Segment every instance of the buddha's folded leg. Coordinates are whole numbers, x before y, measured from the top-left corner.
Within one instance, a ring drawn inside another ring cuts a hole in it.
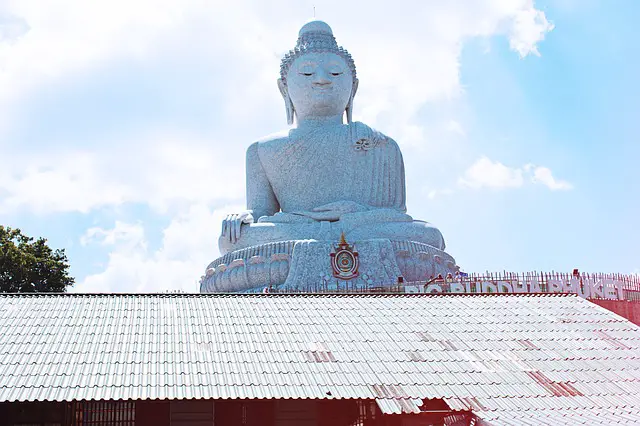
[[[445,250],[445,243],[442,234],[437,228],[426,222],[422,221],[414,221],[410,222],[390,222],[367,224],[353,228],[344,233],[348,241],[352,241],[365,240],[375,238],[384,238],[397,241],[413,241],[426,244],[441,250]]]
[[[329,222],[312,222],[310,223],[298,223],[294,224],[286,223],[255,223],[242,225],[240,238],[234,243],[221,236],[218,243],[221,254],[224,254],[249,247],[275,242],[294,240],[317,239],[325,239],[328,228]]]
[[[254,246],[276,242],[294,240],[306,240],[311,239],[320,240],[337,241],[343,230],[348,241],[360,241],[383,238],[398,241],[413,241],[426,244],[441,250],[445,249],[444,239],[440,231],[429,223],[421,221],[368,223],[361,225],[357,225],[352,222],[348,223],[339,222],[281,223],[256,223],[242,225],[240,238],[234,243],[223,237],[219,238],[219,247],[222,254]]]

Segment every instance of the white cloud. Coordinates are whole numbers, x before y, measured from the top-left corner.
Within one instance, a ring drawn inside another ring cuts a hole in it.
[[[452,119],[447,122],[446,127],[447,130],[456,134],[460,136],[466,136],[466,132],[462,126],[458,121]]]
[[[121,183],[102,179],[97,167],[98,160],[95,155],[86,153],[74,153],[69,155],[61,156],[52,163],[50,158],[44,158],[40,163],[35,161],[27,165],[24,171],[11,173],[6,169],[0,172],[0,191],[5,194],[0,200],[0,213],[18,210],[25,207],[32,211],[40,213],[47,213],[71,211],[86,213],[94,208],[109,205],[119,205],[131,197],[130,189]]]
[[[378,123],[406,145],[425,144],[424,139],[415,138],[423,133],[416,131],[415,114],[425,102],[437,102],[458,97],[462,92],[459,75],[461,49],[466,40],[473,37],[489,37],[497,35],[506,35],[512,48],[522,56],[538,52],[537,45],[553,27],[546,20],[544,13],[535,9],[532,1],[524,0],[470,2],[466,1],[434,2],[410,5],[411,13],[393,15],[394,19],[390,21],[385,13],[371,17],[370,25],[388,28],[393,25],[393,30],[380,32],[363,30],[360,36],[348,34],[355,43],[353,50],[359,54],[355,58],[361,77],[361,92],[356,102],[356,115],[366,122]],[[350,20],[341,26],[349,31],[353,24]],[[396,7],[401,8],[406,5],[399,3]]]
[[[100,151],[33,154],[24,157],[13,165],[27,167],[21,172],[17,171],[12,173],[10,167],[0,170],[0,208],[0,213],[25,210],[40,213],[77,211],[84,214],[101,207],[121,205],[125,203],[144,203],[159,211],[165,211],[171,204],[200,203],[241,198],[244,193],[244,171],[228,160],[243,164],[244,154],[233,149],[226,150],[224,156],[219,155],[219,149],[207,141],[187,136],[174,136],[155,134],[131,145],[121,140],[119,150],[104,149]]]
[[[67,73],[97,67],[112,56],[142,55],[158,35],[179,25],[182,21],[181,6],[179,2],[168,0],[139,0],[132,2],[117,0],[87,2],[75,0],[63,0],[44,2],[36,0],[10,0],[0,5],[0,24],[7,35],[3,38],[5,42],[0,44],[0,87],[9,88],[0,94],[4,96],[15,95],[36,85],[62,76]]]
[[[475,162],[466,170],[464,174],[458,181],[459,186],[477,189],[484,188],[501,189],[522,187],[526,182],[530,182],[534,184],[541,184],[552,190],[569,190],[573,188],[572,184],[568,182],[555,179],[550,169],[546,167],[533,165],[529,164],[522,167],[509,167],[497,161],[493,161],[488,158],[483,156]]]
[[[532,54],[541,56],[537,48],[538,43],[544,40],[545,34],[554,28],[553,24],[549,22],[543,12],[532,8],[517,11],[511,23],[509,34],[509,39],[510,47],[522,57]]]
[[[524,182],[522,169],[511,168],[497,161],[492,161],[486,157],[481,157],[465,171],[464,176],[459,179],[459,184],[465,186],[476,189],[481,188],[492,188],[496,189],[521,187]]]
[[[106,66],[114,59],[131,58],[143,59],[159,36],[177,26],[180,20],[175,2],[162,0],[154,1],[142,0],[134,2],[114,1],[95,1],[91,2],[64,0],[44,2],[28,0],[7,0],[0,3],[0,89],[0,116],[7,121],[0,124],[6,126],[11,122],[6,118],[12,116],[25,98],[32,94],[70,79],[79,74],[92,72]]]
[[[132,58],[141,61],[174,49],[189,50],[204,61],[217,57],[223,63],[235,63],[239,80],[227,82],[237,96],[230,96],[228,107],[239,111],[247,109],[246,95],[251,95],[254,104],[267,90],[274,91],[276,86],[265,86],[265,82],[273,82],[280,54],[291,48],[295,42],[295,32],[303,20],[309,17],[310,6],[304,2],[282,1],[267,5],[257,2],[235,2],[188,0],[139,0],[133,3],[122,0],[61,0],[42,3],[36,0],[14,0],[6,3],[4,29],[11,37],[0,43],[0,87],[12,89],[1,91],[0,98],[15,97],[81,72],[89,72],[119,58]],[[537,45],[552,28],[542,11],[536,10],[531,0],[505,1],[489,0],[470,4],[465,1],[418,3],[395,3],[397,10],[410,9],[412,13],[398,13],[389,21],[387,5],[336,1],[323,3],[324,17],[335,27],[337,39],[354,53],[364,83],[358,102],[361,115],[370,122],[387,112],[408,122],[423,102],[456,96],[459,92],[459,57],[463,42],[470,37],[501,35],[507,36],[513,49],[523,56],[537,52]],[[355,22],[351,16],[360,16]]]
[[[286,33],[283,27],[267,29],[259,12],[249,3],[237,2],[190,0],[96,0],[89,2],[81,0],[56,0],[44,2],[37,0],[9,0],[0,2],[0,137],[6,131],[20,105],[30,97],[61,84],[73,82],[74,78],[99,72],[115,63],[146,64],[157,58],[171,62],[172,56],[182,55],[201,58],[199,66],[206,67],[208,63],[225,63],[232,59],[236,69],[244,69],[238,77],[252,76],[244,81],[246,93],[236,91],[233,95],[249,95],[264,78],[264,67],[256,71],[255,63],[263,65],[265,61],[277,65],[277,60],[270,57],[273,34]],[[213,74],[210,79],[222,90],[235,88],[232,80],[220,85]],[[235,100],[229,92],[227,106],[232,109]]]
[[[525,165],[525,170],[533,174],[532,175],[531,179],[533,183],[538,183],[542,184],[546,186],[552,190],[568,190],[573,189],[573,185],[569,182],[555,179],[550,169],[546,167],[541,166]]]
[[[79,152],[47,137],[48,150],[33,146],[18,147],[21,142],[10,143],[18,154],[0,174],[0,212],[25,210],[41,212],[87,211],[132,202],[148,203],[161,210],[176,202],[206,202],[243,196],[244,156],[242,150],[224,143],[227,137],[246,128],[247,120],[263,115],[265,111],[283,110],[274,82],[281,53],[293,46],[298,25],[308,16],[308,6],[281,0],[275,8],[259,3],[228,4],[224,2],[154,0],[126,1],[85,1],[61,0],[54,2],[15,0],[4,5],[5,35],[0,41],[0,87],[11,90],[0,90],[0,117],[13,110],[18,103],[46,86],[72,80],[75,75],[88,74],[122,58],[133,58],[142,64],[162,55],[170,63],[175,55],[188,55],[205,64],[217,64],[209,82],[217,93],[218,114],[230,117],[206,142],[203,135],[167,135],[159,122],[156,129],[137,129],[152,135],[119,135],[120,140],[107,140],[89,152]],[[457,2],[396,5],[399,9],[410,6],[412,14],[399,14],[390,22],[385,7],[371,7],[335,1],[322,4],[339,42],[353,52],[361,79],[360,92],[355,102],[355,118],[377,125],[407,146],[425,144],[426,134],[423,124],[414,122],[414,116],[422,104],[455,97],[460,93],[459,58],[464,40],[476,36],[506,35],[521,55],[536,51],[536,45],[551,28],[529,0],[512,1]],[[451,119],[445,126],[452,134],[465,135],[461,124]],[[180,81],[167,81],[176,92],[180,91]],[[361,16],[355,23],[349,16]],[[371,30],[385,26],[386,31]]]
[[[209,262],[218,257],[217,240],[220,230],[220,224],[226,212],[239,210],[240,206],[226,206],[214,211],[203,205],[195,205],[174,218],[163,231],[162,247],[155,251],[149,251],[144,231],[142,225],[117,222],[113,229],[92,228],[88,230],[82,240],[83,244],[109,244],[112,248],[104,271],[86,277],[73,288],[73,292],[149,292],[175,290],[199,292],[199,280]]]
[[[144,238],[144,229],[140,223],[134,224],[128,224],[117,220],[113,229],[106,229],[98,227],[94,227],[87,229],[85,233],[80,240],[81,245],[85,246],[89,244],[96,243],[105,246],[124,246],[130,249],[140,246],[141,248],[146,249],[146,244]]]

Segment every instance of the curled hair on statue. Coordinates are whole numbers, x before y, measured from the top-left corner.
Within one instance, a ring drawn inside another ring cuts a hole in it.
[[[351,71],[354,83],[357,79],[355,63],[351,55],[343,48],[338,46],[333,35],[329,33],[313,31],[315,32],[305,32],[299,37],[296,47],[285,55],[281,61],[280,72],[280,77],[286,85],[286,76],[293,62],[299,57],[308,53],[333,53],[343,58]]]

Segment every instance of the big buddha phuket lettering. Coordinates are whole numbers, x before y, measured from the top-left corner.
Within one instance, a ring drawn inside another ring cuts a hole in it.
[[[624,300],[626,288],[624,281],[610,278],[605,278],[593,280],[580,278],[560,279],[551,279],[541,282],[536,277],[528,280],[488,280],[468,281],[444,280],[423,285],[417,284],[407,284],[404,289],[407,293],[430,293],[434,294],[445,293],[470,294],[489,293],[567,293],[576,294],[585,298],[590,298]]]

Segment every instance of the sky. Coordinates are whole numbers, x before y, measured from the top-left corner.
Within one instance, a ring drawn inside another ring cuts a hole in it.
[[[219,256],[217,241],[224,214],[244,210],[245,150],[255,140],[287,128],[284,104],[276,86],[281,56],[295,45],[298,29],[314,15],[330,24],[338,41],[355,59],[360,85],[354,104],[354,117],[397,140],[405,158],[408,214],[436,225],[445,237],[447,249],[464,271],[570,271],[640,273],[640,169],[637,165],[640,157],[640,49],[636,24],[640,15],[640,3],[633,0],[532,0],[380,1],[303,1],[107,0],[0,0],[0,224],[21,229],[30,236],[47,238],[52,247],[66,249],[76,283],[71,291],[112,292],[198,291],[198,282],[208,263]]]

